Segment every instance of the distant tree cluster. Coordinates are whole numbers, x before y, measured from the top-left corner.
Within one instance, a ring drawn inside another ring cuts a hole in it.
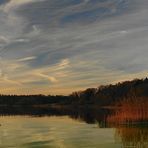
[[[65,104],[68,102],[68,96],[52,96],[48,95],[50,96],[40,95],[19,95],[21,96],[15,95],[0,95],[0,105],[7,106],[9,105],[14,106],[21,106],[19,105],[25,106],[40,105],[58,104],[66,103]]]
[[[89,88],[84,91],[75,92],[70,95],[72,98],[72,103],[85,104],[93,104],[102,106],[107,105],[112,105],[121,101],[124,99],[134,98],[141,97],[148,97],[148,80],[147,78],[145,79],[135,79],[131,81],[127,81],[113,85],[109,85],[101,86],[97,88]]]

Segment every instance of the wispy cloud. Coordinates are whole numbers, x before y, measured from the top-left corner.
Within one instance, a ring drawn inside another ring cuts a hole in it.
[[[36,73],[36,75],[46,79],[54,83],[57,82],[59,81],[55,78],[56,77],[46,75],[41,73]]]
[[[0,68],[1,72],[0,81],[1,81],[0,90],[5,93],[9,93],[14,92],[19,93],[35,93],[36,89],[39,92],[48,94],[50,89],[51,93],[63,94],[69,93],[73,90],[83,89],[89,87],[94,87],[100,84],[112,83],[137,77],[143,77],[146,75],[148,67],[147,63],[148,61],[147,57],[148,55],[147,49],[148,43],[148,33],[147,0],[131,0],[108,0],[104,1],[88,0],[80,0],[76,1],[72,0],[18,0],[10,0],[0,4]],[[4,90],[2,86],[6,86],[7,90]]]
[[[23,62],[33,60],[37,58],[34,56],[30,56],[32,57],[27,57],[16,60],[19,62]]]
[[[8,12],[12,9],[15,9],[23,5],[34,2],[45,1],[43,0],[10,0],[6,3],[3,4],[5,5],[2,5],[4,12]]]

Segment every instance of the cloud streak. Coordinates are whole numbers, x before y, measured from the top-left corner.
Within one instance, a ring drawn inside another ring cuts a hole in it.
[[[73,91],[90,87],[96,87],[101,84],[113,83],[124,80],[131,79],[137,77],[141,78],[146,76],[148,68],[147,64],[148,60],[147,58],[148,54],[147,50],[148,44],[148,33],[147,0],[137,1],[139,0],[103,0],[105,1],[99,0],[67,0],[63,1],[59,0],[11,0],[4,3],[0,3],[0,60],[1,80],[0,91],[3,93],[15,93],[19,94],[28,93],[32,94],[33,93],[39,92],[47,94],[67,94]],[[3,86],[9,89],[4,91]]]

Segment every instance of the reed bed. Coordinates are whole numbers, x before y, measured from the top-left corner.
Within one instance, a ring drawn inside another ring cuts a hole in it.
[[[119,124],[129,124],[127,123],[132,124],[130,123],[134,124],[143,123],[147,124],[148,122],[148,98],[139,97],[137,98],[132,98],[128,99],[128,98],[125,99],[117,105],[120,107],[116,107],[118,108],[113,110],[113,114],[107,117],[107,121],[110,123]]]

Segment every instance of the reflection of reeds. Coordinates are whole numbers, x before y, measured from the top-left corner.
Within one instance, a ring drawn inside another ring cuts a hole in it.
[[[109,116],[107,119],[108,122],[117,124],[136,123],[141,122],[139,123],[143,122],[143,123],[148,121],[148,98],[134,98],[130,99],[126,99],[119,104],[120,106],[119,108],[115,109],[113,115]]]
[[[118,127],[120,128],[117,128],[116,132],[116,136],[119,137],[120,137],[124,147],[126,148],[130,147],[137,148],[147,148],[148,144],[148,128],[138,128],[134,127],[136,128]]]

